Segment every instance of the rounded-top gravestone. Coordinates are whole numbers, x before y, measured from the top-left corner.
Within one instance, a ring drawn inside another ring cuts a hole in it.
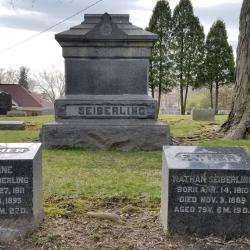
[[[11,95],[5,92],[0,91],[0,115],[6,115],[9,110],[10,112],[12,105],[12,99]]]

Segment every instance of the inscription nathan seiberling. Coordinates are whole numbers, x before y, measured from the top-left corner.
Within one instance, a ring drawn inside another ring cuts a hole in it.
[[[247,173],[237,174],[231,173],[227,174],[223,172],[211,173],[208,171],[198,171],[198,173],[193,173],[190,175],[189,173],[173,174],[170,179],[171,185],[169,192],[175,192],[175,197],[171,200],[175,204],[172,208],[172,213],[195,213],[224,214],[229,214],[250,213],[250,198],[248,197],[250,193],[250,177]]]
[[[169,168],[164,168],[164,175],[168,176],[164,182],[168,181],[167,190],[163,191],[163,196],[167,192],[167,201],[162,196],[162,208],[161,215],[164,219],[163,211],[167,205],[167,227],[169,231],[173,233],[186,234],[210,235],[211,234],[231,237],[238,236],[250,233],[250,227],[248,226],[250,221],[250,169],[247,169],[247,157],[225,150],[227,152],[216,152],[216,150],[210,150],[213,152],[194,152],[190,149],[188,150],[192,152],[181,152],[170,154],[171,160],[166,159]],[[170,166],[172,158],[174,161],[175,166]],[[179,148],[175,147],[176,152]]]

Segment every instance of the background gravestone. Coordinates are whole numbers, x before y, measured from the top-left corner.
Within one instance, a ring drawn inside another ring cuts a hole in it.
[[[25,128],[25,123],[22,121],[0,121],[0,130],[24,130]]]
[[[10,117],[25,117],[27,115],[25,111],[19,110],[12,110],[8,112],[7,111],[7,116]]]
[[[226,237],[228,238],[239,237],[250,234],[250,160],[243,149],[239,148],[230,148],[180,147],[172,146],[174,147],[164,147],[163,160],[163,172],[161,209],[160,216],[164,229],[174,234],[187,235],[209,236],[210,235]]]
[[[215,114],[213,109],[201,109],[193,108],[191,112],[192,120],[203,121],[215,121]]]
[[[10,95],[7,93],[0,91],[0,115],[6,115],[8,111],[10,111],[12,107],[12,99],[11,95]]]
[[[169,144],[169,127],[156,121],[157,102],[152,98],[148,96],[148,73],[149,61],[153,44],[157,39],[157,35],[143,30],[129,23],[129,15],[111,15],[107,14],[101,15],[96,14],[90,15],[85,15],[85,21],[79,25],[56,35],[56,39],[62,47],[65,60],[65,96],[55,101],[55,114],[56,122],[44,125],[41,132],[41,140],[47,148],[60,147],[78,147],[88,149],[112,149],[129,150],[133,149],[152,150],[160,150],[164,144]]]
[[[42,194],[42,151],[40,143],[0,143],[0,240],[11,240],[28,232],[37,227],[43,218],[43,212],[42,203],[43,199]]]

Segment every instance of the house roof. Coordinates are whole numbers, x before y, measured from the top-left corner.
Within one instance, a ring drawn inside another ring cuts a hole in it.
[[[45,108],[53,108],[54,106],[54,104],[50,102],[46,99],[46,95],[44,93],[30,92],[31,95]]]
[[[18,106],[23,107],[32,107],[43,108],[42,104],[34,97],[32,95],[30,92],[20,85],[18,84],[0,84],[0,91],[3,91],[10,94],[15,103],[17,103]]]

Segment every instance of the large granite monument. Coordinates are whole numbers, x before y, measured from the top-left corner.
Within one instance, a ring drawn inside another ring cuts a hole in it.
[[[143,30],[129,23],[129,15],[111,15],[107,14],[102,15],[94,14],[85,15],[85,21],[79,25],[56,35],[56,39],[62,47],[65,60],[65,71],[66,85],[65,96],[55,101],[55,115],[56,121],[43,126],[41,133],[41,140],[47,148],[60,147],[78,147],[88,149],[112,149],[129,150],[133,149],[150,150],[156,150],[169,143],[169,127],[156,121],[157,102],[148,95],[148,74],[149,60],[153,44],[157,39],[157,35]]]
[[[36,228],[41,222],[43,218],[43,208],[42,204],[43,200],[42,191],[42,151],[40,143],[0,143],[0,240],[12,240],[29,232]]]
[[[250,160],[243,149],[239,148],[232,148],[180,146],[181,147],[174,146],[170,147],[164,147],[163,158],[162,192],[161,209],[160,218],[165,230],[173,234],[207,236],[213,235],[229,238],[240,237],[250,235]]]

